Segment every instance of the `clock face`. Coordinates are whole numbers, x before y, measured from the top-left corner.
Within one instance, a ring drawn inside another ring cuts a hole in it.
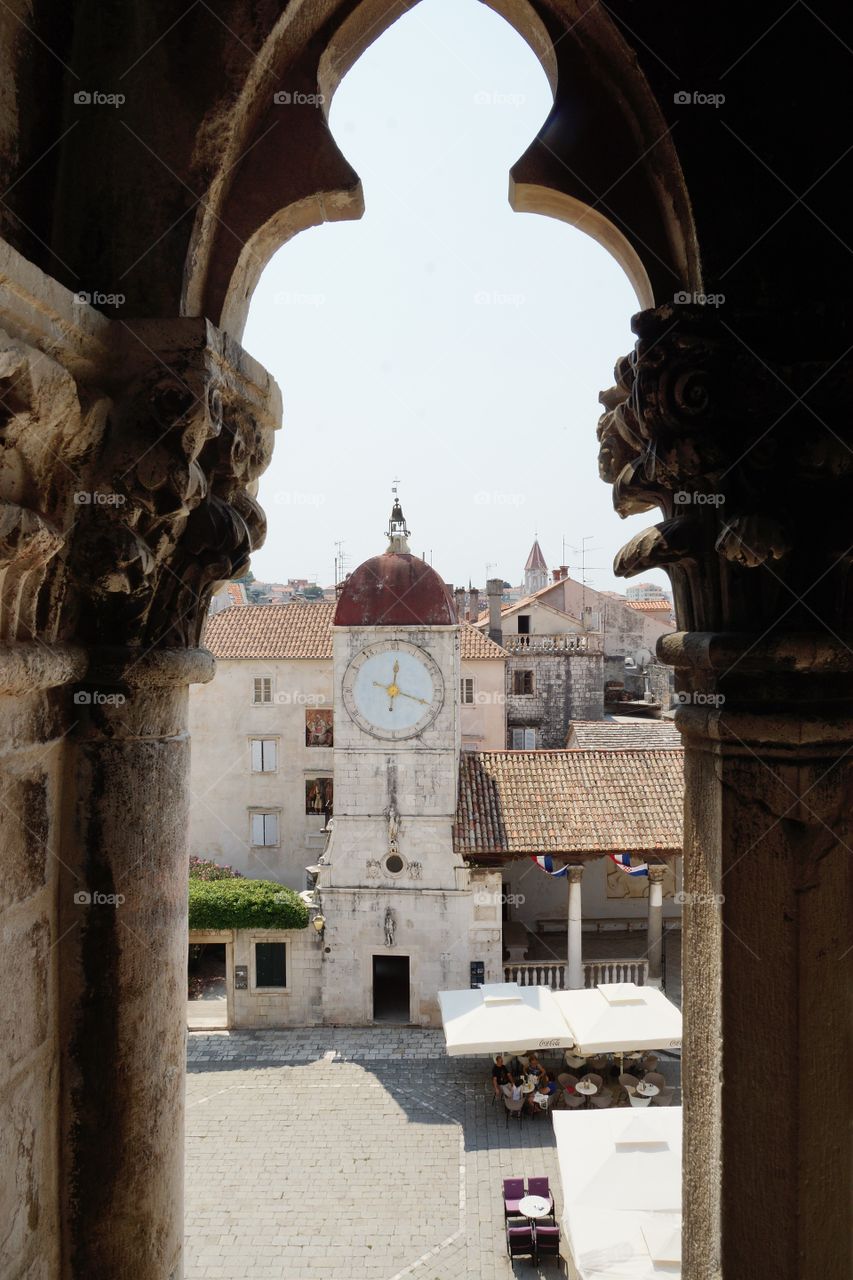
[[[352,659],[344,675],[342,692],[344,704],[351,718],[364,730],[374,736],[394,740],[410,738],[419,734],[433,721],[441,708],[444,698],[444,685],[440,670],[430,655],[415,645],[403,640],[391,640],[368,645]]]

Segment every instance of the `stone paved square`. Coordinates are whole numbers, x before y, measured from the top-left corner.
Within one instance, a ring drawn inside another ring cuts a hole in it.
[[[540,1273],[527,1259],[511,1266],[505,1254],[501,1180],[510,1176],[548,1175],[561,1213],[556,1152],[550,1119],[542,1115],[519,1126],[491,1103],[487,1062],[446,1058],[441,1032],[393,1029],[192,1033],[189,1035],[187,1088],[186,1280],[403,1280],[438,1280],[524,1278],[559,1274],[555,1261],[544,1262]]]

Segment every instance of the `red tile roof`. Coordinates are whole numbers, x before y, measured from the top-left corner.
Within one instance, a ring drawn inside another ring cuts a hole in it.
[[[464,752],[460,761],[460,786],[454,834],[455,851],[466,858],[493,862],[526,855],[547,853],[564,857],[597,856],[610,852],[667,855],[681,852],[683,816],[683,752],[671,750],[524,751]]]
[[[228,607],[208,619],[202,642],[218,659],[315,659],[332,661],[332,623],[335,607],[334,602],[294,603]],[[464,660],[491,659],[506,660],[506,652],[465,621],[461,626],[461,655]]]
[[[654,599],[626,600],[627,607],[638,611],[649,612],[663,612],[672,613],[673,607],[669,600],[656,598]]]
[[[681,736],[671,720],[638,718],[626,722],[607,718],[599,721],[577,720],[570,722],[567,747],[577,749],[682,749]]]
[[[525,565],[525,571],[547,569],[547,565],[537,538],[534,542]]]

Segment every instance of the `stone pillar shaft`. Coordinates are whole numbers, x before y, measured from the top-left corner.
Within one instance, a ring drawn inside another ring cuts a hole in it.
[[[769,1274],[788,1280],[843,1280],[848,1262],[838,1244],[847,1230],[851,1187],[849,1136],[839,1121],[837,1093],[819,1082],[844,1081],[850,1069],[839,1004],[851,988],[853,869],[849,815],[853,806],[853,703],[850,671],[837,670],[831,681],[837,695],[834,707],[825,701],[827,672],[810,669],[832,659],[851,667],[853,659],[827,654],[820,639],[802,637],[799,658],[792,652],[782,662],[756,641],[750,659],[765,672],[760,684],[726,671],[749,646],[740,638],[708,637],[705,665],[697,661],[701,637],[667,637],[661,653],[680,666],[678,682],[700,684],[676,717],[685,739],[684,953],[684,1275],[689,1280]],[[751,1189],[761,1184],[760,1213]]]
[[[664,866],[650,866],[648,871],[649,889],[647,939],[648,975],[651,980],[660,981],[662,974],[662,911]]]
[[[186,971],[186,930],[189,745],[186,729],[187,681],[211,678],[214,660],[199,651],[159,652],[147,657],[95,662],[75,695],[77,722],[68,739],[64,788],[71,799],[64,816],[59,920],[62,1023],[62,1100],[64,1219],[63,1280],[133,1275],[136,1280],[172,1280],[181,1274]]]
[[[583,872],[583,865],[569,866],[567,875],[568,887],[567,971],[566,980],[568,989],[580,989],[584,987],[584,977],[582,955],[582,890],[581,883]]]

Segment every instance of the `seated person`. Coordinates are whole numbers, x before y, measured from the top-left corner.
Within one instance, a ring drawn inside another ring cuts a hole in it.
[[[544,1073],[544,1069],[539,1062],[536,1053],[530,1053],[527,1071],[528,1076],[534,1077],[537,1082]]]
[[[499,1097],[502,1086],[509,1084],[514,1084],[513,1078],[503,1059],[502,1055],[496,1055],[494,1064],[491,1073],[495,1096]]]
[[[544,1070],[539,1078],[536,1089],[530,1097],[532,1111],[535,1104],[544,1110],[548,1108],[550,1097],[556,1093],[559,1087],[552,1074],[548,1070]]]

